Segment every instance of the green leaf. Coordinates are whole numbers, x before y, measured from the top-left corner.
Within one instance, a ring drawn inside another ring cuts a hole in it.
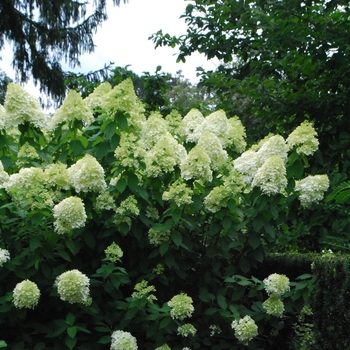
[[[172,219],[168,219],[165,223],[158,223],[154,224],[152,228],[157,231],[165,232],[170,230],[173,226],[173,221]]]
[[[105,130],[104,134],[106,139],[109,140],[111,139],[116,132],[117,127],[117,123],[113,121],[109,123],[108,123]]]
[[[172,234],[172,239],[176,246],[180,246],[182,242],[182,236],[180,232],[176,230],[173,230],[171,236]]]
[[[131,191],[135,192],[137,188],[138,184],[138,177],[136,175],[132,174],[131,173],[128,177],[128,185],[131,190]]]
[[[41,237],[36,236],[32,236],[29,241],[30,248],[33,252],[34,251],[42,245],[40,238]]]
[[[96,156],[99,160],[100,159],[104,157],[111,151],[110,146],[108,141],[102,141],[96,148]]]
[[[84,150],[84,147],[79,139],[75,139],[70,142],[70,148],[74,156],[76,157],[82,154]]]
[[[232,224],[232,218],[228,216],[225,216],[222,220],[222,224],[225,230],[229,230]]]
[[[98,344],[110,344],[111,342],[111,336],[109,335],[105,335],[107,336],[103,336],[98,340]]]
[[[127,185],[127,180],[124,178],[120,178],[117,183],[116,186],[117,190],[121,193],[123,193]]]
[[[159,328],[160,329],[162,329],[169,325],[172,320],[173,319],[169,316],[165,316],[160,323]]]
[[[225,310],[227,309],[227,305],[226,298],[222,295],[218,295],[217,300],[218,304],[221,308]]]
[[[160,255],[163,256],[164,256],[169,249],[169,242],[164,242],[160,245],[159,249]]]
[[[125,113],[121,112],[117,112],[115,116],[116,120],[117,120],[118,126],[121,130],[126,130],[128,126],[128,123],[127,118]]]
[[[65,343],[67,347],[71,350],[72,348],[73,350],[77,342],[77,339],[75,338],[66,337],[65,339]]]
[[[4,348],[7,347],[7,343],[5,341],[1,340],[0,343],[0,348]]]
[[[67,328],[67,334],[70,336],[68,337],[75,338],[77,331],[77,327],[74,326],[72,327]]]
[[[68,325],[72,326],[73,325],[75,321],[75,317],[74,314],[72,314],[71,312],[69,313],[68,314],[65,321]]]

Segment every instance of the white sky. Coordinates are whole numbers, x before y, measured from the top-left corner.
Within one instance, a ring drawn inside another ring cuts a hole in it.
[[[80,57],[81,67],[77,67],[74,71],[84,73],[102,68],[105,63],[114,62],[114,66],[123,66],[130,65],[129,69],[139,75],[146,71],[154,73],[158,65],[162,65],[162,71],[174,74],[179,70],[183,71],[184,76],[193,82],[197,82],[196,73],[196,67],[201,66],[207,69],[215,69],[215,63],[207,61],[202,55],[194,54],[186,59],[186,63],[176,63],[177,49],[165,47],[154,49],[154,43],[147,38],[162,28],[164,34],[178,35],[185,34],[187,28],[184,19],[178,19],[185,11],[188,1],[182,0],[131,0],[125,5],[122,0],[120,7],[114,7],[111,0],[107,8],[108,20],[100,26],[94,36],[95,52]],[[15,74],[11,67],[12,53],[10,46],[0,53],[2,59],[0,67],[9,77],[15,80]],[[32,94],[36,94],[33,84],[28,84],[27,88]],[[68,71],[73,69],[63,65]]]

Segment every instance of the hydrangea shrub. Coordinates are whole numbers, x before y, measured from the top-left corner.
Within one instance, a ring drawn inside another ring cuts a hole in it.
[[[263,261],[266,251],[278,251],[279,237],[288,235],[286,228],[301,227],[293,215],[320,202],[328,187],[327,176],[308,173],[305,161],[317,148],[316,132],[310,124],[303,124],[288,137],[270,135],[247,149],[245,129],[237,116],[229,117],[221,109],[205,117],[196,109],[181,117],[175,110],[165,117],[156,111],[146,116],[145,109],[136,96],[130,79],[113,88],[106,82],[83,100],[77,92],[70,92],[61,107],[49,118],[21,87],[10,83],[4,106],[0,106],[0,212],[1,220],[0,243],[0,324],[3,336],[11,349],[151,349],[239,349],[244,346],[254,349],[262,348],[274,341],[269,335],[281,332],[279,318],[287,314],[286,325],[308,300],[308,293],[296,294],[283,277],[269,277],[263,282],[252,276]],[[296,299],[301,307],[292,307]]]

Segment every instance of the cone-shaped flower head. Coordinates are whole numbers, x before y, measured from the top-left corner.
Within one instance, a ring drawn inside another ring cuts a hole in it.
[[[243,175],[243,180],[248,186],[252,182],[259,167],[258,155],[256,151],[252,150],[248,150],[241,154],[241,156],[235,159],[234,162],[234,168]]]
[[[17,126],[26,122],[28,122],[38,128],[42,128],[42,129],[47,127],[48,119],[47,115],[41,109],[39,101],[28,93],[24,88],[17,84],[9,83],[7,87],[7,91],[5,97],[4,107],[6,112],[5,119],[5,128],[9,129]]]
[[[112,338],[110,350],[138,350],[137,341],[135,337],[131,335],[131,333],[119,330],[112,332],[111,338]]]
[[[40,296],[40,291],[35,283],[27,279],[17,284],[13,291],[13,302],[16,308],[26,308],[33,309],[38,303]]]
[[[173,136],[168,133],[164,135],[161,135],[157,143],[153,147],[153,148],[146,153],[145,157],[146,171],[145,169],[146,174],[150,177],[155,177],[160,176],[165,173],[168,173],[173,171],[176,165],[179,165],[181,161],[187,154],[185,148],[176,141]]]
[[[247,144],[246,141],[246,134],[245,129],[242,123],[239,118],[235,116],[236,117],[229,118],[227,123],[228,125],[228,129],[227,133],[223,147],[227,147],[231,149],[233,149],[234,148],[236,152],[240,153],[244,152]]]
[[[183,119],[178,129],[178,132],[181,136],[185,138],[186,142],[197,142],[201,134],[203,128],[203,124],[205,119],[204,117],[199,110],[195,109],[191,109]]]
[[[212,180],[212,170],[210,166],[211,162],[210,156],[207,153],[205,148],[197,145],[193,148],[192,148],[185,158],[182,160],[180,165],[182,178],[186,180],[193,179],[200,179],[211,182]]]
[[[186,204],[190,204],[193,202],[192,197],[194,193],[193,192],[191,188],[187,186],[185,182],[180,178],[181,179],[177,179],[174,183],[172,183],[168,190],[163,193],[162,198],[163,200],[168,201],[173,201],[179,207]]]
[[[301,180],[296,182],[295,190],[299,192],[299,199],[303,207],[307,207],[314,203],[319,202],[324,196],[324,192],[328,189],[329,185],[329,180],[327,175],[316,175],[314,176],[309,176]]]
[[[89,288],[90,282],[89,278],[78,270],[74,269],[63,273],[56,278],[55,285],[61,300],[66,301],[69,303],[79,303],[85,305],[89,303]]]
[[[101,107],[103,103],[103,101],[107,94],[112,90],[112,85],[108,82],[103,82],[103,83],[96,87],[93,92],[88,95],[84,100],[85,104],[92,110],[95,108]]]
[[[270,137],[265,140],[260,148],[257,152],[258,158],[258,165],[261,166],[272,156],[275,155],[279,156],[283,161],[284,162],[286,162],[288,155],[287,153],[288,149],[286,142],[282,136],[278,135],[275,135]]]
[[[247,346],[249,341],[258,335],[258,328],[254,320],[249,316],[247,315],[238,321],[234,320],[231,325],[235,332],[235,333],[236,338],[243,344]]]
[[[313,127],[312,123],[305,121],[292,132],[287,139],[287,144],[290,149],[296,148],[296,152],[299,154],[312,155],[318,148],[319,142],[316,137],[317,133]]]
[[[107,186],[104,177],[104,170],[97,160],[92,155],[86,154],[83,158],[79,160],[73,165],[68,169],[69,178],[70,182],[74,188],[78,192],[88,192],[92,191],[101,193],[105,190]]]
[[[112,262],[120,261],[123,255],[123,252],[121,248],[114,242],[112,244],[105,249],[106,258]]]
[[[63,234],[68,232],[76,228],[80,228],[85,226],[87,216],[85,212],[84,202],[78,197],[73,196],[66,198],[53,207],[53,215],[55,219],[56,219],[54,223],[55,231],[59,234]]]
[[[284,190],[287,185],[288,181],[286,177],[286,170],[284,162],[278,155],[273,155],[265,161],[265,162],[257,171],[251,185],[253,187],[257,186],[261,188],[262,192],[268,195],[280,193]]]
[[[7,120],[8,117],[7,117],[5,108],[0,103],[0,130],[4,129],[6,128]]]
[[[49,129],[51,130],[55,129],[58,125],[63,124],[62,128],[67,129],[70,123],[75,121],[80,121],[83,126],[88,126],[94,121],[94,117],[90,109],[83,100],[81,96],[78,92],[74,90],[70,90],[62,105],[57,109],[51,118],[49,124]]]
[[[195,336],[197,330],[192,324],[188,323],[181,326],[179,326],[177,330],[179,335],[183,336],[181,337]]]
[[[0,267],[2,267],[4,263],[10,259],[10,254],[8,250],[0,248]]]
[[[275,273],[268,276],[268,277],[263,280],[264,286],[264,287],[266,291],[270,297],[279,297],[283,295],[286,292],[290,290],[289,279],[289,278],[282,274],[279,274]]]
[[[179,294],[174,296],[168,303],[171,309],[170,312],[171,317],[174,319],[182,320],[188,317],[191,317],[194,311],[193,302],[192,298],[186,294],[185,293],[181,293]]]

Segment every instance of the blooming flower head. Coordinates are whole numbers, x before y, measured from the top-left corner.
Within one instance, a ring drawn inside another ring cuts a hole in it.
[[[48,167],[44,169],[45,179],[46,185],[49,187],[55,187],[60,190],[63,189],[68,190],[70,186],[69,179],[69,173],[67,167],[67,165],[62,163],[55,163],[57,164],[52,164],[48,166]]]
[[[17,159],[16,164],[20,167],[21,167],[32,161],[36,160],[40,160],[39,154],[37,152],[33,146],[32,146],[27,142],[25,142],[21,147],[18,152],[17,155]]]
[[[286,177],[286,170],[284,162],[278,155],[271,155],[265,162],[257,171],[252,182],[252,187],[257,186],[261,188],[262,192],[268,195],[280,193],[284,190],[287,185],[288,181]]]
[[[164,242],[169,241],[170,237],[171,234],[169,230],[165,231],[161,231],[151,228],[149,231],[148,236],[150,244],[152,244],[156,246],[160,245]]]
[[[203,123],[205,119],[204,117],[199,110],[195,109],[191,109],[183,119],[180,125],[179,126],[178,131],[181,136],[185,138],[186,142],[197,142],[201,134],[203,126]]]
[[[138,138],[135,134],[123,132],[121,135],[119,146],[115,150],[114,154],[118,164],[122,165],[124,167],[128,167],[136,169],[140,167],[140,163],[144,158],[146,153],[145,149],[141,147]]]
[[[247,315],[238,321],[234,320],[231,325],[232,329],[234,329],[236,338],[244,345],[248,345],[248,342],[252,339],[258,335],[258,328],[254,320],[249,316]]]
[[[236,117],[229,118],[227,123],[228,125],[228,129],[223,146],[232,149],[234,148],[236,152],[240,153],[244,152],[247,144],[245,138],[246,140],[246,134],[245,129],[239,118],[235,116]]]
[[[288,155],[287,153],[288,149],[286,142],[282,136],[278,135],[274,135],[264,139],[262,144],[260,148],[257,152],[258,160],[258,164],[259,166],[263,165],[266,161],[268,159],[272,156],[276,155],[280,157],[283,161],[284,162],[286,162]]]
[[[268,276],[268,277],[263,280],[264,286],[264,287],[266,291],[270,297],[279,297],[281,296],[286,292],[290,290],[289,282],[289,278],[284,275],[285,274],[279,274],[275,273]]]
[[[210,158],[211,162],[210,164],[212,169],[216,170],[227,160],[228,156],[226,151],[222,147],[222,143],[217,135],[209,131],[205,130],[202,133],[197,143],[198,147],[205,149]]]
[[[84,101],[81,96],[78,92],[74,90],[70,90],[62,105],[57,109],[51,118],[49,122],[49,129],[54,130],[58,125],[62,124],[63,128],[66,129],[68,128],[70,123],[74,122],[76,120],[81,122],[83,126],[88,126],[94,121],[94,117],[92,112]]]
[[[188,323],[181,326],[179,326],[177,330],[179,335],[183,336],[181,337],[195,336],[197,329],[191,324]]]
[[[299,192],[299,199],[303,207],[309,207],[310,205],[319,201],[324,197],[324,192],[328,189],[329,185],[329,180],[327,175],[316,175],[314,176],[309,176],[301,180],[296,182],[295,190]]]
[[[181,162],[180,166],[181,170],[181,174],[182,178],[186,180],[193,179],[200,179],[211,182],[212,180],[212,170],[210,166],[211,162],[210,156],[207,153],[205,148],[200,146],[196,145],[187,155]]]
[[[85,212],[84,202],[78,197],[73,196],[66,198],[53,207],[53,215],[55,219],[56,219],[54,223],[55,231],[59,234],[67,233],[73,229],[84,227],[86,220],[87,216]]]
[[[44,128],[47,126],[48,118],[46,114],[41,109],[39,101],[28,93],[24,88],[17,84],[9,83],[7,86],[7,91],[5,97],[4,107],[6,112],[5,118],[5,128],[9,129],[18,125],[27,122],[32,124],[38,128]]]
[[[176,110],[172,110],[165,118],[165,120],[167,123],[169,132],[174,136],[178,137],[178,129],[183,119],[180,113]]]
[[[106,258],[112,262],[120,261],[123,255],[123,252],[121,248],[114,242],[112,244],[105,249]]]
[[[56,278],[55,285],[61,300],[66,301],[71,304],[74,303],[78,303],[86,305],[89,303],[89,288],[90,282],[89,278],[78,270],[74,269],[63,273]]]
[[[143,125],[141,132],[141,141],[145,149],[148,150],[152,148],[159,140],[159,138],[165,135],[171,135],[168,129],[168,125],[167,123],[159,112],[154,112],[148,117],[147,121]]]
[[[156,290],[156,288],[152,285],[148,285],[148,281],[144,280],[142,280],[142,281],[136,284],[134,288],[135,292],[132,293],[132,297],[136,299],[140,299],[145,298],[151,303],[153,303],[154,300],[157,300],[157,297],[153,294],[150,293],[157,291]]]
[[[31,281],[26,279],[16,285],[13,291],[13,302],[16,308],[25,308],[34,309],[34,308],[38,303],[40,296],[40,291],[35,283]]]
[[[188,317],[191,317],[194,311],[193,302],[192,298],[188,296],[188,295],[184,293],[180,293],[180,294],[174,296],[168,303],[171,309],[170,312],[171,317],[174,319],[182,320]]]
[[[131,333],[119,330],[112,332],[111,338],[112,338],[110,350],[138,350],[137,341],[135,337],[131,335]]]
[[[79,160],[68,169],[69,178],[70,182],[77,192],[87,192],[92,191],[102,193],[106,188],[106,183],[104,177],[104,170],[97,160],[92,155],[86,154],[83,158]]]
[[[85,104],[92,110],[95,108],[101,107],[103,101],[106,95],[111,91],[112,87],[110,83],[108,82],[104,82],[97,86],[94,90],[94,91],[87,96],[84,100]]]
[[[167,134],[161,135],[159,139],[152,149],[147,152],[145,156],[145,160],[146,168],[145,173],[150,177],[156,177],[166,173],[172,172],[175,166],[180,164],[181,160],[186,156],[186,152],[185,148],[181,145],[168,133]]]
[[[122,216],[124,216],[135,215],[135,216],[139,215],[140,211],[139,207],[138,209],[138,204],[137,200],[134,195],[131,195],[128,197],[120,203],[118,208],[116,209],[116,213]]]
[[[220,210],[221,208],[226,206],[226,202],[230,197],[231,199],[232,193],[227,190],[225,186],[221,185],[221,186],[214,187],[205,198],[204,201],[204,205],[206,210],[210,212],[214,213]]]
[[[10,178],[7,172],[5,171],[2,163],[0,159],[0,188],[1,188],[5,187],[2,185],[7,182],[9,179]]]
[[[246,184],[250,185],[259,167],[258,156],[257,152],[256,152],[252,150],[248,150],[241,154],[241,156],[234,160],[234,168],[243,175],[243,180]]]
[[[267,314],[278,317],[282,317],[284,310],[284,305],[282,301],[279,296],[271,296],[273,297],[269,297],[266,301],[263,302],[263,307],[267,313]]]
[[[7,121],[7,117],[5,108],[0,103],[0,130],[3,129],[5,129],[5,124]]]
[[[312,123],[305,121],[292,132],[287,139],[287,144],[290,150],[295,147],[297,153],[299,154],[312,155],[318,148],[319,142],[316,137],[317,133],[313,127]]]
[[[155,350],[171,350],[171,349],[167,344],[163,344],[162,346],[156,348]]]
[[[173,201],[179,207],[186,204],[190,204],[193,202],[192,197],[193,195],[193,191],[186,184],[182,179],[178,179],[173,183],[170,186],[168,190],[163,193],[162,198],[163,200],[168,201]]]
[[[227,136],[228,130],[228,120],[226,114],[223,110],[219,110],[212,113],[204,119],[202,127],[202,132],[207,131],[208,131],[216,135],[220,140],[223,146],[225,144],[225,140]]]
[[[10,254],[8,250],[0,248],[0,267],[2,267],[4,263],[10,259]]]
[[[99,211],[106,210],[111,210],[115,209],[115,202],[113,197],[110,193],[106,192],[105,192],[103,193],[102,193],[96,197],[95,208],[95,209]]]

